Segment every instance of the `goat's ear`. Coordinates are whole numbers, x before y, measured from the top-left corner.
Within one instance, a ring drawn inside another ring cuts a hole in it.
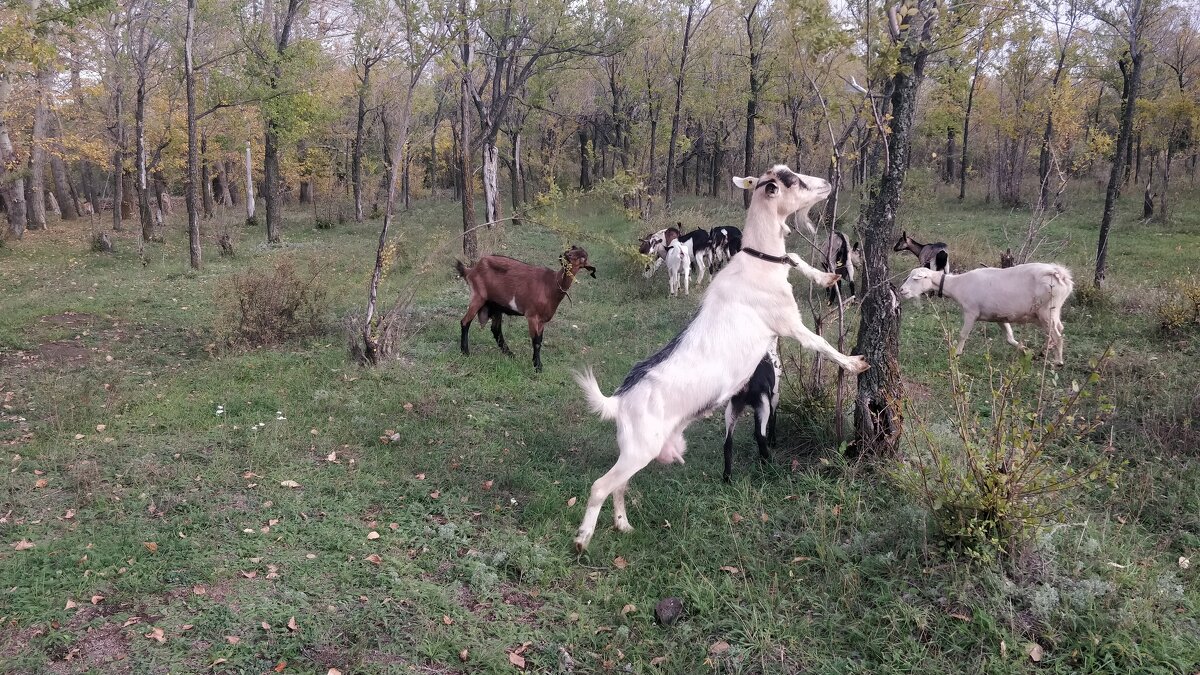
[[[735,176],[732,178],[734,185],[740,188],[748,190],[752,190],[759,180],[754,177],[739,177]]]

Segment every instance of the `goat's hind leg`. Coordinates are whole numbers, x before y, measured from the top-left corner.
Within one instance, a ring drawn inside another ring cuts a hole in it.
[[[727,483],[731,481],[733,435],[737,424],[738,418],[743,411],[743,407],[740,403],[736,404],[731,400],[726,406],[725,415],[725,419],[726,433],[723,447],[724,459],[723,481]]]
[[[492,317],[491,326],[491,330],[497,344],[501,352],[507,356],[512,357],[513,353],[507,345],[502,332],[502,320],[503,314],[498,312]]]
[[[768,448],[768,433],[774,430],[770,428],[773,414],[769,395],[763,393],[755,407],[755,439],[758,445],[760,460],[766,462],[771,458]]]
[[[470,327],[472,322],[479,313],[484,309],[485,303],[482,299],[477,299],[474,295],[466,312],[460,321],[461,328],[460,341],[460,349],[463,355],[469,355],[469,344],[468,339]]]
[[[610,494],[614,495],[614,515],[618,529],[625,531],[631,530],[625,513],[624,494],[629,480],[655,457],[657,452],[643,440],[639,445],[622,444],[621,454],[616,464],[603,476],[594,482],[591,489],[584,517],[574,542],[577,553],[586,550],[594,533],[600,510]],[[617,493],[619,490],[619,507]]]

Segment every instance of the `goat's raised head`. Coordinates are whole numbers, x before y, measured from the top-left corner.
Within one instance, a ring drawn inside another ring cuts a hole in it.
[[[588,254],[584,248],[573,245],[560,255],[560,262],[564,270],[569,270],[572,277],[576,275],[580,269],[584,269],[588,270],[593,278],[596,278],[596,268],[588,263]]]
[[[903,231],[901,236],[898,240],[893,249],[893,251],[897,252],[909,250],[910,246],[914,243],[908,235],[906,231]]]
[[[910,272],[905,281],[900,288],[898,293],[901,298],[906,300],[916,298],[930,292],[936,291],[943,274],[923,267],[918,267]]]
[[[787,234],[786,218],[793,213],[802,213],[802,222],[811,232],[815,233],[815,228],[807,214],[809,209],[826,198],[832,190],[831,184],[822,178],[795,173],[785,165],[776,165],[757,178],[751,177],[734,177],[733,181],[736,186],[753,192],[750,209],[763,209],[771,216],[783,223],[783,234]]]

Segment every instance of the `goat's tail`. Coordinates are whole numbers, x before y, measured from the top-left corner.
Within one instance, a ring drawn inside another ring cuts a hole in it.
[[[462,261],[455,259],[455,268],[460,276],[465,279],[468,273],[469,269]]]
[[[591,368],[587,367],[582,371],[573,371],[574,378],[584,392],[593,411],[603,419],[608,420],[616,419],[618,411],[619,400],[616,396],[608,397],[603,394]]]
[[[1052,273],[1056,281],[1066,289],[1062,296],[1063,300],[1073,292],[1074,285],[1070,270],[1063,266],[1059,265],[1055,265]]]

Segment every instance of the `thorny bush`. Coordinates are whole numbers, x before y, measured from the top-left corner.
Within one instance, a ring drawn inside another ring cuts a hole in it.
[[[248,271],[233,277],[232,292],[221,290],[217,299],[221,309],[218,328],[227,345],[234,347],[274,346],[292,340],[321,334],[326,330],[327,296],[320,277],[320,264],[314,260],[308,262],[306,271],[300,271],[295,260],[290,256],[279,259],[272,269]]]

